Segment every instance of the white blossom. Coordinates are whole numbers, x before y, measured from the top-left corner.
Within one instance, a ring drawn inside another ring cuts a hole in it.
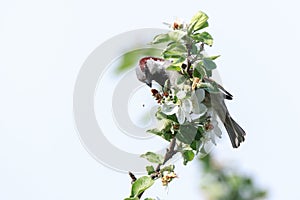
[[[216,138],[221,138],[222,132],[218,125],[217,117],[215,112],[210,109],[207,114],[211,116],[211,119],[210,124],[212,128],[206,131],[205,132],[203,136],[203,143],[207,143],[210,142],[216,145]]]
[[[185,90],[181,90],[176,93],[176,98],[177,96],[178,100],[175,104],[172,100],[170,101],[166,101],[162,106],[162,112],[167,115],[170,115],[175,114],[178,120],[179,124],[183,124],[187,120],[189,123],[193,120],[197,119],[204,114],[207,110],[207,108],[201,103],[204,99],[205,95],[203,90],[197,90],[192,92],[191,96],[187,95],[187,93]]]

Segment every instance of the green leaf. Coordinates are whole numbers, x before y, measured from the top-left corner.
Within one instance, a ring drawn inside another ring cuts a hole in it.
[[[185,125],[180,125],[178,133],[176,134],[176,138],[180,141],[186,144],[189,144],[190,145],[193,141],[197,133],[197,128],[196,128],[192,125],[189,124]]]
[[[178,42],[173,42],[169,43],[165,50],[166,51],[171,51],[171,50],[173,51],[180,52],[184,53],[187,52],[186,46]]]
[[[195,139],[190,146],[192,149],[196,151],[196,154],[198,154],[200,147],[201,149],[202,143],[201,138],[203,137],[204,129],[202,126],[199,126],[197,130],[197,136],[196,134]]]
[[[168,42],[170,41],[170,37],[168,33],[166,34],[162,34],[155,36],[152,42],[152,44],[158,44]]]
[[[118,75],[136,66],[140,58],[144,56],[152,56],[156,57],[160,55],[161,53],[161,49],[153,48],[145,48],[143,49],[139,49],[127,52],[123,55],[120,58],[120,63],[117,67],[115,71],[116,74]]]
[[[206,70],[207,77],[211,77],[212,75],[212,70]]]
[[[149,188],[154,184],[154,180],[152,180],[152,178],[148,176],[144,176],[139,178],[132,184],[131,194],[130,198],[135,198],[137,197],[143,192]]]
[[[197,133],[195,139],[196,140],[201,141],[199,140],[203,137],[204,131],[205,133],[204,127],[200,126],[199,126],[197,130]]]
[[[170,50],[171,51],[166,50],[168,51],[163,51],[162,54],[164,58],[164,59],[168,59],[172,58],[179,59],[183,61],[185,60],[187,53],[183,52]]]
[[[212,56],[208,57],[209,59],[214,60],[215,60],[221,56],[219,55],[215,55],[217,56]]]
[[[199,140],[194,140],[191,144],[190,146],[193,150],[198,151],[202,144],[203,143]]]
[[[179,71],[181,71],[181,67],[180,67],[176,65],[172,65],[168,67],[167,66],[166,70],[177,71],[181,72]]]
[[[128,198],[123,199],[125,200],[139,200],[139,198],[137,197],[132,197]]]
[[[146,166],[146,170],[148,174],[149,175],[150,175],[155,172],[155,170],[153,166],[152,165],[150,166]]]
[[[208,17],[204,12],[200,11],[195,15],[193,16],[189,25],[188,30],[189,35],[194,32],[195,32],[208,26],[208,21],[207,23]]]
[[[200,63],[198,63],[195,68],[193,72],[193,77],[197,77],[201,79],[205,77],[206,76],[206,72],[205,69],[204,69],[202,64]]]
[[[172,65],[175,65],[181,68],[181,67],[183,63],[186,59],[186,56],[187,54],[184,55],[185,54],[180,54],[183,56],[181,56],[177,58],[173,59]]]
[[[151,152],[147,152],[147,153],[141,155],[141,157],[146,159],[150,162],[155,163],[162,164],[164,160],[164,157],[162,155]]]
[[[173,122],[178,123],[178,122],[177,118],[175,114],[171,115],[167,115],[162,112],[159,110],[156,112],[156,117],[159,121],[160,120],[166,119]]]
[[[172,131],[169,130],[169,131],[164,132],[163,136],[162,134],[162,138],[163,138],[168,141],[171,142],[169,141],[173,138],[173,134]]]
[[[214,61],[213,61],[209,58],[204,58],[203,61],[204,67],[208,70],[212,70],[217,68],[217,66]]]
[[[218,84],[211,82],[213,83],[201,83],[199,88],[202,88],[211,93],[216,93],[220,91],[217,85]]]
[[[193,160],[195,155],[193,151],[194,150],[185,150],[182,154],[182,155],[184,159],[184,164],[185,166],[188,162]]]
[[[207,32],[201,32],[203,33],[198,33],[191,36],[197,43],[199,42],[203,42],[203,43],[208,45],[211,46],[212,46],[213,42],[213,39],[211,35]]]
[[[171,165],[173,164],[166,166],[161,169],[160,172],[163,173],[164,171],[173,172],[175,168],[175,165]]]
[[[184,31],[178,30],[174,30],[176,31],[172,31],[168,33],[168,35],[170,39],[171,40],[175,42],[180,42],[182,39],[186,34]]]
[[[154,129],[150,129],[146,131],[149,133],[150,133],[160,136],[163,134],[162,131],[156,128]]]
[[[152,198],[145,198],[147,199],[143,199],[146,200],[156,200]]]
[[[156,114],[157,119],[159,120],[163,120],[163,128],[159,129],[151,129],[147,131],[147,132],[160,136],[164,139],[168,141],[170,141],[171,138],[173,138],[172,125],[173,125],[175,121],[172,120],[177,120],[177,119],[174,113],[174,115],[166,115],[159,111]],[[176,123],[178,123],[177,121]]]
[[[212,46],[213,42],[213,37],[207,32],[204,32],[200,33],[200,35],[201,39],[202,38],[204,43],[210,46]]]
[[[194,44],[192,44],[191,48],[192,46],[191,51],[191,53],[195,55],[198,54],[198,47]]]
[[[267,195],[267,191],[255,191],[254,198],[257,199],[255,198],[259,199],[262,199],[266,197]]]

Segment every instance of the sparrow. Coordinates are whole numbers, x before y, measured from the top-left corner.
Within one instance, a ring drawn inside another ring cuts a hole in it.
[[[136,75],[139,81],[140,81],[146,84],[151,88],[152,86],[152,81],[156,82],[163,87],[165,86],[166,80],[169,80],[171,85],[175,85],[175,82],[180,75],[177,71],[166,70],[168,69],[166,68],[170,66],[172,62],[161,58],[153,57],[145,57],[141,59],[140,58],[139,64],[136,68]]]
[[[222,122],[228,134],[233,148],[238,148],[243,141],[244,143],[246,133],[236,121],[230,115],[224,100],[232,100],[233,96],[220,85],[218,83],[217,85],[219,92],[209,92],[205,91],[205,98],[203,102],[207,108],[212,108],[217,114],[219,118]],[[145,57],[140,59],[139,63],[136,67],[136,73],[137,79],[143,83],[147,84],[151,89],[153,80],[163,87],[168,79],[171,86],[176,86],[177,77],[182,76],[178,71],[166,70],[171,65],[171,61],[160,58],[154,57]],[[201,81],[206,82],[210,82],[214,80],[207,78],[205,78]]]

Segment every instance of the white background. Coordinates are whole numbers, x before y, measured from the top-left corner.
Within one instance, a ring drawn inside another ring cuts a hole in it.
[[[270,191],[269,199],[299,199],[298,185],[300,163],[298,154],[300,135],[298,129],[300,123],[299,90],[299,48],[300,44],[299,5],[296,1],[260,1],[256,0],[246,1],[231,0],[223,1],[204,0],[170,1],[139,1],[135,0],[121,1],[112,0],[108,1],[5,1],[1,0],[0,5],[0,143],[0,199],[11,200],[70,199],[75,200],[122,199],[129,195],[130,179],[126,174],[121,174],[103,166],[93,159],[81,145],[73,120],[72,105],[72,95],[76,78],[82,64],[89,54],[104,41],[122,32],[144,27],[163,28],[162,21],[170,21],[177,17],[188,19],[199,10],[205,11],[210,17],[210,33],[215,37],[215,44],[212,51],[223,55],[217,63],[225,87],[234,94],[235,100],[228,105],[232,114],[247,132],[246,142],[237,150],[232,150],[226,138],[214,152],[222,159],[236,165],[241,171],[255,176],[257,183]],[[200,199],[198,162],[185,167],[177,167],[181,178],[170,185],[167,199]],[[164,197],[164,191],[158,191],[154,188],[153,194],[157,193]]]

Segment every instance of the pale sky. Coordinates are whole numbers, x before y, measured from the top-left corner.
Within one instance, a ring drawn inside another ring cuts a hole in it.
[[[247,133],[246,140],[239,149],[233,150],[225,133],[223,141],[214,150],[218,157],[226,163],[234,163],[243,172],[253,175],[259,185],[268,189],[270,193],[268,200],[299,199],[298,184],[300,163],[298,153],[300,152],[298,126],[300,122],[299,89],[299,49],[300,43],[299,4],[296,0],[276,1],[240,1],[236,0],[222,1],[205,0],[169,1],[139,1],[135,0],[127,1],[57,1],[27,1],[0,1],[0,89],[1,93],[0,116],[0,199],[11,200],[63,200],[68,199],[77,200],[122,199],[130,194],[130,180],[127,174],[120,173],[104,166],[92,157],[80,142],[73,118],[73,92],[76,79],[83,63],[92,51],[108,39],[123,32],[141,28],[165,28],[162,22],[171,21],[177,17],[188,20],[200,9],[209,15],[209,32],[213,35],[215,44],[209,52],[222,55],[216,63],[224,85],[234,96],[234,101],[228,104],[232,116],[243,126]],[[197,161],[183,168],[178,161],[178,171],[180,178],[170,185],[168,194],[158,186],[151,189],[149,196],[159,195],[165,199],[200,199],[199,181],[200,177]],[[132,148],[132,140],[128,148]],[[127,148],[124,142],[122,148]]]

